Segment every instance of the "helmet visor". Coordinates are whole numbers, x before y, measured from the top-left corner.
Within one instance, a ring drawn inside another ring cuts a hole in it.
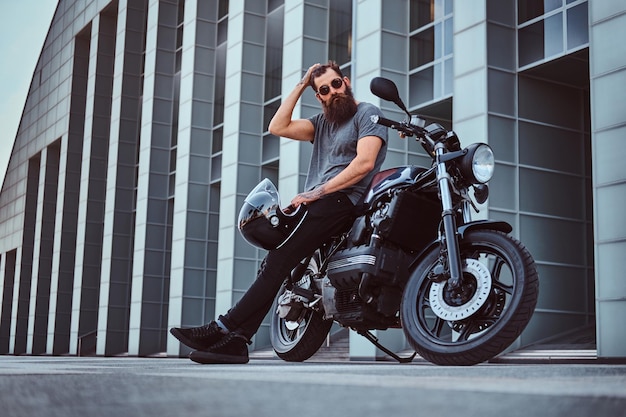
[[[260,217],[264,217],[271,222],[276,216],[277,210],[280,210],[279,205],[279,197],[277,189],[271,181],[267,178],[262,181],[248,194],[240,211],[238,223],[240,229],[251,221]]]

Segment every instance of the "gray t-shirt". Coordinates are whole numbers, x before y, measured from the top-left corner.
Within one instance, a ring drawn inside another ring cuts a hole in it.
[[[372,104],[361,102],[358,106],[357,111],[351,120],[339,125],[328,123],[322,112],[308,119],[314,124],[315,131],[312,154],[308,173],[305,185],[305,191],[309,191],[326,182],[345,169],[356,156],[357,143],[359,139],[368,136],[378,136],[384,143],[378,155],[374,169],[359,182],[341,191],[347,194],[351,201],[356,204],[365,192],[373,177],[380,169],[386,155],[387,145],[387,127],[371,122],[371,115],[378,115],[383,117],[381,110]]]

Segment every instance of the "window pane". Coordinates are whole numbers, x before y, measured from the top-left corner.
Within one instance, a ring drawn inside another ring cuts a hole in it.
[[[227,39],[228,24],[228,20],[224,19],[218,23],[217,40],[218,45],[226,41]]]
[[[545,19],[544,37],[545,43],[545,57],[557,54],[563,51],[563,25],[562,12]]]
[[[212,154],[214,154],[218,153],[222,151],[223,143],[223,132],[222,128],[218,128],[213,131],[212,146]]]
[[[347,63],[351,60],[352,34],[352,0],[335,0],[330,2],[329,17],[329,54],[330,58],[336,61],[340,65]]]
[[[544,0],[544,13],[547,13],[556,9],[562,7],[562,0]]]
[[[434,19],[434,0],[412,0],[410,4],[410,30],[413,31],[433,21]]]
[[[221,179],[222,165],[222,157],[223,156],[220,155],[213,157],[211,161],[211,181],[218,181]]]
[[[509,72],[494,70],[496,69],[490,69],[488,73],[488,93],[489,103],[488,108],[490,112],[493,112],[513,116],[515,112],[515,93],[516,77]]]
[[[444,90],[443,94],[448,95],[453,93],[453,83],[454,79],[453,68],[453,59],[451,58],[444,61]]]
[[[443,77],[442,64],[435,64],[433,74],[434,81],[433,82],[433,98],[440,98],[442,95],[442,86],[443,82],[442,77]]]
[[[505,69],[513,70],[516,65],[515,49],[516,37],[516,33],[515,29],[496,24],[488,23],[488,30],[487,40],[488,46],[488,59],[489,65]]]
[[[453,51],[453,18],[444,20],[444,55],[450,55]]]
[[[269,100],[279,95],[281,91],[282,69],[283,26],[283,22],[284,16],[283,9],[279,9],[268,15],[267,22],[267,37],[265,77],[265,101]]]
[[[279,138],[273,135],[267,135],[263,137],[262,150],[262,162],[266,163],[279,157],[280,145]]]
[[[268,13],[272,12],[274,10],[280,6],[281,6],[285,3],[284,2],[283,0],[268,0]]]
[[[518,18],[520,24],[535,18],[544,14],[543,0],[524,0],[522,1],[518,1]]]
[[[519,35],[519,65],[523,66],[539,60],[543,59],[544,55],[544,22],[541,21],[519,30],[518,37]]]
[[[440,59],[442,55],[442,25],[443,24],[439,23],[435,25],[434,38],[434,51],[435,59]]]
[[[515,162],[516,148],[516,121],[512,118],[506,118],[489,115],[488,122],[489,122],[488,133],[488,138],[489,144],[492,148],[495,155],[496,159],[500,161]]]
[[[443,17],[444,11],[443,0],[435,0],[434,3],[434,19],[432,20],[441,20]]]
[[[411,37],[410,42],[410,69],[414,69],[434,60],[434,28],[432,27]]]
[[[430,67],[410,76],[410,106],[413,107],[432,100],[433,98],[433,68]]]
[[[263,132],[267,131],[269,124],[269,123],[275,114],[279,107],[281,103],[282,102],[278,99],[264,106],[263,119],[264,119]]]
[[[567,15],[567,48],[571,49],[584,44],[588,43],[588,3],[585,2],[568,10]]]
[[[224,96],[225,92],[224,88],[225,82],[226,54],[226,44],[222,44],[216,48],[216,65],[215,86],[215,90],[213,124],[215,126],[223,123],[224,113]]]
[[[229,3],[228,5],[228,0],[219,0],[218,9],[218,19],[220,19],[224,17],[228,13]]]
[[[519,22],[520,24],[560,8],[563,4],[563,0],[518,0],[518,8]]]

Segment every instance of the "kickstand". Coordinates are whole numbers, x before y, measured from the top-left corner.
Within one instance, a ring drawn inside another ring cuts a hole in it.
[[[364,337],[381,350],[396,360],[400,363],[407,363],[411,362],[414,358],[418,352],[414,352],[411,356],[403,358],[399,356],[385,347],[379,343],[378,338],[368,331],[358,331],[357,329],[357,333]]]

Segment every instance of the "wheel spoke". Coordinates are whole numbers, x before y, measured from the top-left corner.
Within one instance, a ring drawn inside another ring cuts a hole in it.
[[[499,277],[503,266],[505,263],[503,259],[499,257],[497,257],[493,265],[491,272],[492,277]]]
[[[468,321],[463,327],[463,328],[459,334],[458,340],[460,340],[467,341],[471,335],[471,334],[475,333],[474,329],[476,329],[475,322],[473,321]]]
[[[513,291],[513,285],[507,285],[496,279],[495,278],[492,282],[493,286],[497,288],[510,295],[512,295]]]
[[[444,320],[439,317],[437,317],[431,331],[435,336],[440,337],[442,333],[443,327],[444,329],[445,320]]]
[[[504,268],[507,264],[503,258],[497,256],[493,264],[493,266],[490,272],[491,274],[493,286],[505,292],[510,295],[513,293],[513,285],[509,285],[501,281],[500,278]]]

